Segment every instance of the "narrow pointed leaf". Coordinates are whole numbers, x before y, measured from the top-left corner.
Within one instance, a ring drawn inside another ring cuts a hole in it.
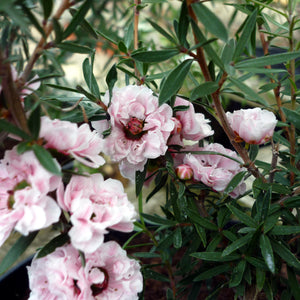
[[[228,194],[232,192],[240,183],[243,179],[246,173],[247,173],[245,170],[244,172],[240,172],[235,175],[228,184],[224,191],[224,193],[226,193]]]
[[[279,226],[274,226],[270,233],[274,235],[287,235],[296,234],[300,234],[300,226],[277,225]]]
[[[202,217],[197,213],[189,209],[188,208],[187,213],[189,217],[192,221],[209,230],[217,231],[218,229],[217,225],[216,225],[209,220],[203,217]]]
[[[94,51],[92,49],[86,46],[85,46],[70,42],[64,42],[56,45],[56,47],[61,49],[67,51],[74,53],[86,54],[90,54]]]
[[[38,231],[30,233],[28,236],[21,236],[11,248],[1,262],[0,267],[0,274],[2,274],[10,268],[24,252],[32,242],[36,236],[38,232]]]
[[[230,288],[238,286],[241,282],[243,278],[243,276],[246,266],[246,260],[241,260],[234,269],[232,275],[231,274],[231,279],[229,283],[229,286]]]
[[[176,40],[165,30],[160,26],[151,20],[149,19],[146,20],[152,25],[152,27],[166,38],[173,43],[176,44]]]
[[[287,120],[293,124],[299,131],[300,129],[300,113],[296,111],[291,110],[283,107],[282,109],[287,118]]]
[[[210,81],[212,82],[206,82],[201,84],[194,89],[191,93],[190,100],[193,101],[197,99],[211,94],[215,92],[219,87],[219,86],[217,82]]]
[[[56,175],[61,175],[61,173],[60,168],[58,164],[53,158],[49,152],[43,147],[39,145],[35,144],[31,146],[37,158],[43,167],[50,172]]]
[[[42,4],[43,10],[44,20],[47,20],[51,14],[52,13],[53,5],[53,0],[40,0],[41,4]]]
[[[236,217],[242,222],[246,225],[250,227],[256,228],[257,226],[256,222],[248,215],[237,208],[231,205],[227,205],[227,206]]]
[[[202,3],[198,2],[193,4],[192,5],[193,10],[196,15],[198,19],[205,27],[208,31],[217,37],[226,42],[228,40],[228,36],[227,31],[224,25],[218,17]]]
[[[55,249],[62,246],[67,243],[70,239],[68,233],[64,233],[57,236],[54,238],[49,242],[40,250],[39,251],[37,255],[37,258],[40,258],[45,256],[55,251]]]
[[[11,133],[16,135],[24,139],[29,139],[30,137],[27,133],[10,123],[3,119],[0,119],[0,129],[9,133]]]
[[[231,267],[229,264],[224,264],[226,265],[222,265],[214,267],[208,270],[203,272],[194,278],[193,281],[200,281],[212,278],[220,274],[225,273],[229,271],[230,271]]]
[[[228,246],[226,247],[222,253],[222,257],[224,257],[228,255],[242,247],[248,243],[251,239],[253,235],[253,232],[250,232],[245,236],[238,239],[233,242]]]
[[[269,238],[265,235],[261,234],[259,243],[263,258],[264,258],[265,262],[269,269],[274,275],[275,273],[275,263],[274,258],[273,251]]]
[[[224,257],[223,255],[222,257],[222,252],[195,252],[197,253],[192,253],[191,256],[202,260],[210,261],[221,262],[237,260],[241,258],[241,255],[237,254],[228,255]]]
[[[283,63],[291,60],[300,57],[300,51],[297,51],[293,52],[289,52],[285,53],[273,54],[270,55],[257,58],[244,60],[235,64],[235,68],[238,69],[249,68],[247,67],[256,68],[263,67],[269,65],[273,65]]]
[[[163,83],[161,89],[159,96],[159,105],[160,105],[168,101],[171,97],[175,95],[181,87],[190,69],[193,60],[185,60],[169,73],[167,77]]]
[[[251,37],[252,33],[255,28],[257,14],[257,10],[254,10],[250,16],[248,16],[248,18],[243,29],[243,31],[237,43],[233,57],[233,60],[236,61],[243,52],[243,51],[247,45]]]
[[[152,51],[138,52],[131,55],[132,58],[138,61],[146,63],[152,63],[164,61],[180,53],[178,49],[172,49],[168,50],[158,50]]]

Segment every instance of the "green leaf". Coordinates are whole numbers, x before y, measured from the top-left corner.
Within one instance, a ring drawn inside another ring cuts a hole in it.
[[[235,68],[237,69],[241,69],[250,67],[253,68],[262,67],[270,65],[274,65],[290,61],[291,60],[300,57],[300,51],[294,51],[296,52],[291,52],[275,54],[270,55],[257,58],[244,60],[235,64]]]
[[[226,265],[222,265],[214,267],[208,270],[201,273],[192,280],[194,281],[200,281],[210,279],[220,274],[225,273],[231,270],[231,266],[228,264],[224,264]]]
[[[249,157],[251,161],[255,161],[256,158],[258,154],[259,150],[259,145],[251,144],[249,150]]]
[[[216,82],[212,82],[212,81],[210,82],[206,82],[199,85],[191,92],[190,100],[193,101],[197,99],[211,94],[215,92],[219,87],[218,83]]]
[[[181,87],[190,69],[190,68],[193,61],[189,59],[184,61],[171,71],[163,82],[161,88],[159,96],[159,105],[160,105],[168,101],[171,97],[175,95]]]
[[[0,129],[7,132],[18,136],[24,139],[30,139],[30,137],[27,133],[10,123],[3,119],[0,119]]]
[[[10,268],[24,252],[32,242],[36,236],[38,232],[38,231],[30,233],[28,236],[21,236],[11,248],[1,262],[0,267],[0,274],[2,274]]]
[[[178,49],[172,49],[168,50],[160,50],[152,51],[138,52],[131,55],[132,58],[138,61],[146,63],[154,63],[164,61],[180,53]]]
[[[120,51],[126,54],[128,51],[128,50],[124,42],[123,41],[119,41],[118,43],[118,47]]]
[[[51,14],[52,13],[53,5],[53,0],[40,0],[41,4],[43,8],[44,21],[45,20],[47,20]]]
[[[192,6],[193,10],[196,15],[198,19],[198,20],[206,27],[204,28],[217,37],[226,42],[228,40],[228,36],[227,31],[224,25],[218,17],[212,12],[206,6],[199,2],[200,3],[193,3]]]
[[[257,9],[255,9],[247,19],[247,20],[244,26],[243,31],[237,43],[234,54],[233,55],[233,60],[236,61],[240,56],[243,52],[243,51],[247,46],[253,32],[253,30],[255,30],[256,19],[257,15]]]
[[[50,153],[49,151],[48,151],[43,147],[37,144],[35,144],[31,146],[37,158],[43,167],[48,171],[56,175],[61,176],[60,166],[58,164],[53,158]]]
[[[284,207],[289,208],[300,207],[300,196],[293,196],[295,197],[291,197],[287,199],[282,203],[284,203]]]
[[[218,229],[217,225],[216,225],[209,220],[205,218],[200,216],[197,212],[192,211],[192,210],[189,209],[188,208],[187,213],[189,217],[193,222],[198,224],[203,227],[209,230],[218,231]]]
[[[147,20],[156,31],[157,31],[166,38],[170,41],[175,44],[177,44],[176,40],[167,32],[160,26],[156,23],[153,21],[149,19],[147,19]]]
[[[222,252],[194,252],[196,253],[192,253],[191,256],[202,260],[219,262],[223,262],[237,260],[241,258],[241,255],[237,254],[228,255],[224,257],[223,255],[222,257]]]
[[[205,228],[196,223],[194,225],[197,233],[201,240],[201,243],[202,241],[204,247],[206,247],[207,243],[207,240]]]
[[[179,227],[177,227],[174,232],[173,241],[174,248],[178,249],[182,247],[182,239],[181,228]]]
[[[230,279],[229,286],[230,288],[238,286],[241,282],[243,278],[243,276],[246,266],[246,260],[241,260],[234,269]]]
[[[274,235],[286,235],[299,234],[300,232],[300,226],[277,225],[278,226],[274,226],[270,233]]]
[[[74,53],[86,54],[90,54],[94,51],[92,49],[86,46],[85,46],[70,42],[65,42],[57,44],[56,43],[56,47],[60,49]]]
[[[175,231],[172,232],[168,235],[164,235],[164,236],[159,242],[157,248],[158,251],[160,251],[170,248],[170,247],[173,243],[174,239]]]
[[[288,265],[297,269],[300,270],[300,262],[292,252],[280,242],[275,241],[271,241],[271,242],[274,252],[276,252]]]
[[[247,173],[245,170],[244,172],[240,172],[235,175],[228,184],[224,191],[224,193],[228,194],[232,192],[240,183],[243,179],[246,173]]]
[[[287,118],[287,120],[293,124],[299,131],[300,129],[300,113],[299,113],[296,111],[288,109],[284,107],[282,109]]]
[[[63,40],[63,30],[59,22],[56,18],[53,18],[52,21],[53,27],[55,34],[55,43],[58,44]]]
[[[167,219],[156,215],[151,215],[143,213],[141,214],[149,223],[153,224],[162,225],[166,225],[173,226],[177,224],[177,222],[172,220]]]
[[[262,255],[265,261],[265,262],[272,274],[275,274],[275,263],[274,259],[273,250],[269,239],[266,235],[262,234],[260,237],[259,243]]]
[[[98,85],[95,77],[93,73],[93,65],[91,61],[91,64],[88,58],[86,58],[83,63],[83,72],[86,84],[87,84],[92,94],[96,96],[99,100],[100,98],[100,93]]]
[[[211,46],[210,44],[207,44],[203,45],[203,48],[206,52],[215,65],[219,66],[220,69],[224,71],[224,65],[220,58]],[[206,39],[205,37],[198,26],[197,25],[192,19],[191,21],[192,27],[195,34],[197,38],[200,43],[204,43],[208,41]]]
[[[140,193],[141,192],[146,178],[147,168],[147,164],[146,164],[143,171],[136,171],[135,181],[136,181],[135,189],[136,191],[136,197],[138,197]]]
[[[291,287],[292,293],[295,298],[295,300],[300,300],[300,287],[299,282],[296,276],[296,272],[290,268],[288,267],[287,266],[288,281],[288,285]]]
[[[39,251],[37,255],[37,258],[41,258],[55,251],[55,249],[62,246],[67,243],[70,239],[68,233],[64,233],[57,236],[54,238],[49,242],[40,250]]]
[[[143,275],[144,279],[146,279],[150,278],[154,279],[158,281],[167,282],[169,282],[169,278],[166,276],[164,276],[164,275],[154,271],[150,269],[144,269],[143,271]]]
[[[106,77],[106,83],[108,87],[110,98],[111,100],[112,95],[112,91],[114,86],[117,81],[117,72],[116,65],[114,64],[109,71]]]
[[[260,268],[256,268],[256,282],[257,288],[260,292],[261,291],[264,285],[265,281],[265,271],[261,270]]]
[[[245,245],[250,241],[254,234],[253,232],[249,232],[248,234],[238,239],[233,242],[223,250],[222,255],[222,257],[224,257],[228,255],[237,250]]]
[[[189,25],[188,10],[187,5],[185,1],[183,1],[181,7],[179,21],[178,26],[178,30],[177,34],[179,41],[181,45],[185,46],[187,43],[186,39]]]
[[[237,208],[233,206],[228,204],[227,206],[231,211],[238,219],[249,227],[251,227],[256,228],[257,226],[256,222],[248,215]]]
[[[34,139],[38,139],[39,135],[40,128],[41,114],[41,110],[40,105],[37,105],[36,107],[31,113],[28,120],[28,126],[31,133],[34,138]]]
[[[255,268],[267,271],[269,270],[262,259],[260,259],[250,256],[245,256],[245,258],[247,261],[248,262],[254,266]]]
[[[247,85],[241,81],[237,79],[232,77],[228,77],[232,84],[236,86],[240,91],[244,93],[247,98],[252,101],[257,103],[261,104],[266,107],[271,106],[261,97],[251,88]]]
[[[160,255],[156,253],[148,252],[138,252],[134,253],[135,258],[136,257],[147,258],[160,258]]]
[[[63,38],[66,39],[69,35],[73,33],[78,25],[83,21],[92,3],[92,0],[86,0],[73,17],[71,21],[65,30],[63,34]]]

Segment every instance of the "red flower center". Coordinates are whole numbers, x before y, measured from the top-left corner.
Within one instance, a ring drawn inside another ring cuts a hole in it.
[[[92,294],[94,297],[100,294],[108,287],[109,277],[109,276],[106,270],[102,268],[97,268],[102,272],[103,272],[105,277],[103,282],[98,284],[95,284],[91,285]]]
[[[135,117],[131,117],[131,118],[127,124],[128,125],[124,125],[124,129],[125,135],[128,139],[135,140],[136,140],[140,139],[145,132],[144,130],[143,132],[144,122],[144,121],[139,119]]]

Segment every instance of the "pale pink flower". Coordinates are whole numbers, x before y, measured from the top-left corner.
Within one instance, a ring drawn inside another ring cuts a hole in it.
[[[78,249],[84,252],[94,252],[103,242],[104,236],[108,228],[124,232],[129,232],[133,230],[133,222],[135,221],[136,213],[133,204],[128,199],[121,182],[114,179],[110,179],[104,180],[102,175],[98,173],[88,177],[80,176],[73,176],[71,179],[64,192],[61,185],[57,193],[57,199],[59,204],[64,210],[69,212],[71,216],[72,227],[69,233],[73,245]]]
[[[174,123],[172,119],[172,108],[166,104],[158,106],[158,98],[154,96],[152,91],[145,86],[138,86],[130,85],[122,88],[114,88],[112,98],[108,110],[110,117],[111,129],[111,133],[105,140],[104,152],[108,155],[115,161],[120,162],[120,168],[122,175],[133,180],[137,170],[142,171],[148,159],[154,159],[164,154],[167,150],[167,141],[174,127]],[[103,121],[93,122],[94,128],[108,128]],[[109,95],[107,91],[104,97],[103,101],[107,106],[109,103]]]
[[[0,166],[0,246],[4,243],[13,229],[27,236],[30,232],[44,228],[58,221],[61,211],[56,202],[47,194],[57,188],[61,182],[61,178],[52,174],[43,168],[31,150],[20,155],[18,155],[15,148],[11,150],[6,151],[4,157],[1,161]]]
[[[236,174],[244,170],[239,163],[229,158],[225,157],[221,155],[209,154],[195,154],[191,153],[186,155],[184,159],[184,163],[190,166],[193,170],[194,174],[193,176],[195,181],[200,181],[214,190],[220,192],[224,191],[231,180]],[[237,153],[229,149],[224,148],[222,145],[216,143],[214,144],[210,144],[204,147],[199,148],[198,151],[211,151],[221,153],[233,158],[238,159]],[[244,182],[241,182],[236,188],[236,189],[229,194],[233,197],[236,197],[245,192],[246,187]]]
[[[71,245],[67,245],[58,248],[52,253],[45,257],[38,259],[34,258],[32,264],[28,269],[29,281],[31,292],[28,300],[38,300],[42,299],[49,300],[68,299],[81,300],[133,300],[138,299],[138,293],[142,291],[143,282],[139,264],[133,259],[128,258],[125,251],[115,242],[111,241],[103,244],[95,252],[85,255],[85,266],[81,266],[81,260],[78,251]]]
[[[179,106],[185,106],[189,109],[180,111],[176,111],[176,115],[177,123],[179,122],[179,124],[175,125],[175,129],[172,134],[168,142],[169,145],[175,144],[179,145],[183,145],[183,139],[187,140],[198,141],[206,137],[210,136],[215,133],[211,128],[211,126],[207,123],[211,122],[201,113],[196,113],[193,106],[190,102],[179,97],[176,97],[174,107]]]
[[[234,113],[228,112],[226,113],[229,123],[232,129],[237,137],[237,141],[242,140],[250,144],[264,144],[272,138],[277,121],[275,116],[271,111],[261,109],[256,107],[252,109],[243,109],[232,112]]]
[[[91,131],[88,124],[83,124],[79,127],[74,123],[67,121],[62,121],[58,119],[52,120],[44,115],[41,119],[40,137],[45,139],[46,141],[45,147],[54,149],[67,155],[70,155],[80,162],[91,167],[96,168],[104,164],[105,162],[104,158],[99,154],[103,149],[103,139],[99,137],[95,131]]]

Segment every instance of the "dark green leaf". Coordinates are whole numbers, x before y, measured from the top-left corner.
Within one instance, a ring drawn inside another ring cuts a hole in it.
[[[142,213],[141,215],[143,216],[145,220],[152,224],[162,225],[166,225],[173,226],[177,224],[177,222],[172,220],[167,219],[156,215],[151,215]]]
[[[277,225],[279,226],[274,226],[270,233],[274,235],[287,235],[296,234],[300,234],[300,226]]]
[[[62,90],[67,91],[78,93],[81,93],[76,89],[74,89],[72,88],[59,85],[51,84],[45,84],[48,86],[53,88]]]
[[[218,231],[218,229],[217,225],[216,225],[209,220],[205,218],[200,216],[197,212],[192,211],[192,210],[189,209],[188,208],[187,213],[189,217],[193,222],[198,224],[203,227],[209,230]]]
[[[154,63],[164,61],[180,53],[178,50],[179,49],[171,49],[169,50],[160,50],[152,51],[138,52],[131,55],[132,58],[138,61],[146,63]]]
[[[43,147],[37,144],[35,144],[31,146],[37,158],[43,167],[48,171],[56,175],[61,175],[60,167],[57,162],[56,162],[48,151]]]
[[[294,51],[296,52],[291,52],[275,54],[270,55],[257,58],[244,60],[235,64],[235,68],[240,69],[251,67],[252,68],[263,67],[269,65],[274,65],[290,61],[291,60],[300,57],[300,51]]]
[[[259,146],[254,144],[251,144],[249,150],[249,157],[251,161],[255,161],[256,158],[258,154],[259,150]]]
[[[237,254],[228,255],[224,257],[223,255],[222,257],[222,252],[195,252],[197,253],[192,253],[191,256],[192,256],[199,259],[209,261],[221,262],[237,260],[241,258],[241,256]]]
[[[153,28],[165,37],[170,41],[175,44],[177,43],[175,39],[161,27],[156,23],[153,21],[149,19],[146,20],[151,24]]]
[[[159,242],[157,248],[158,251],[164,250],[170,248],[170,247],[173,243],[174,239],[175,231],[172,232],[168,235],[164,235],[164,236]]]
[[[138,252],[134,253],[135,258],[136,257],[147,258],[159,258],[160,256],[159,254],[150,252]]]
[[[54,238],[49,242],[40,250],[39,251],[37,255],[37,258],[41,258],[55,251],[55,249],[62,246],[67,243],[70,239],[68,233],[64,233],[57,236]]]
[[[53,5],[53,0],[40,0],[41,4],[43,8],[44,21],[45,20],[47,20],[51,14],[52,13]]]
[[[233,242],[223,250],[222,255],[224,257],[228,255],[237,250],[245,245],[250,241],[253,236],[253,232],[249,232],[248,234],[238,239]]]
[[[86,58],[83,63],[83,72],[86,84],[87,84],[92,94],[96,96],[99,100],[100,98],[100,93],[99,88],[97,82],[93,73],[93,67],[92,63],[90,63],[88,58]]]
[[[60,48],[60,49],[74,53],[89,54],[90,54],[94,51],[92,49],[86,46],[85,46],[70,42],[64,42],[56,45],[56,47]]]
[[[56,18],[53,18],[52,22],[54,31],[55,33],[55,43],[58,44],[62,41],[63,37],[63,30],[59,22]],[[46,1],[48,0],[44,0]]]
[[[146,164],[143,171],[142,172],[140,171],[136,171],[135,182],[136,180],[136,187],[135,185],[136,193],[136,197],[138,197],[140,193],[141,192],[146,178],[147,168],[147,164]]]
[[[229,283],[229,287],[235,287],[239,285],[241,283],[246,266],[246,260],[241,260],[234,269]]]
[[[285,246],[280,242],[275,241],[271,241],[271,242],[274,252],[276,252],[288,265],[297,269],[300,270],[300,262],[292,252]]]
[[[123,41],[119,41],[118,43],[118,47],[120,51],[126,54],[128,51],[128,50],[124,42]]]
[[[194,278],[193,281],[201,281],[203,280],[210,279],[220,274],[225,273],[229,271],[230,271],[231,267],[229,264],[224,264],[226,265],[222,265],[214,267],[208,270],[203,272]]]
[[[200,22],[204,25],[206,30],[207,30],[214,35],[219,38],[226,42],[228,38],[227,30],[226,29],[224,25],[216,15],[203,4],[199,2],[197,3],[193,3],[192,6],[193,10],[197,17]]]
[[[266,264],[271,272],[274,274],[275,274],[275,263],[274,259],[273,250],[269,239],[266,235],[262,234],[260,237],[259,245],[260,245],[261,252]]]
[[[38,231],[30,233],[28,236],[21,236],[11,248],[1,262],[0,267],[0,274],[2,274],[10,268],[24,252],[32,242],[36,236],[38,232]]]
[[[117,81],[117,74],[116,65],[114,64],[109,71],[106,77],[106,82],[108,87],[110,98],[111,100],[112,95],[112,91],[114,86]]]
[[[267,271],[268,271],[268,269],[263,260],[261,259],[256,258],[251,256],[245,256],[245,258],[247,261],[248,262],[254,266],[255,268],[260,269]]]
[[[182,244],[182,239],[181,228],[179,227],[177,227],[174,232],[173,241],[174,248],[178,249],[181,248]]]
[[[38,139],[39,135],[40,127],[41,116],[41,112],[40,105],[37,105],[36,107],[31,113],[28,120],[28,126],[31,133],[34,138],[34,139]]]
[[[255,9],[247,19],[247,20],[244,26],[243,31],[237,43],[233,57],[234,62],[235,61],[238,60],[243,51],[247,46],[250,39],[253,31],[255,28],[257,13],[257,9]]]
[[[159,184],[156,184],[154,188],[148,195],[146,199],[146,203],[147,202],[160,190],[161,190],[162,187],[164,187],[168,179],[168,174],[164,174],[161,178],[161,180],[157,183]]]
[[[181,45],[185,46],[187,43],[186,38],[188,30],[189,22],[187,5],[185,1],[183,1],[181,7],[180,15],[179,19],[178,28],[178,38]]]
[[[224,70],[224,65],[220,58],[211,46],[210,44],[205,44],[203,47],[203,48],[206,52],[215,65],[219,66],[221,70]],[[200,43],[204,43],[208,41],[206,39],[205,37],[196,23],[192,20],[191,22],[193,30],[197,38]]]
[[[282,109],[287,118],[287,120],[293,124],[299,131],[300,129],[300,114],[296,111],[288,109],[284,107]]]
[[[168,277],[161,274],[150,269],[144,269],[143,271],[143,275],[144,279],[150,278],[160,281],[165,282],[169,282],[169,278]]]
[[[24,139],[30,139],[30,137],[27,133],[10,123],[3,119],[0,119],[0,129],[7,132],[18,136]]]
[[[282,203],[284,203],[284,207],[288,208],[299,207],[300,207],[300,196],[293,196],[295,197],[291,197],[287,199]]]
[[[256,282],[257,288],[260,292],[261,291],[264,285],[265,279],[265,271],[261,270],[260,268],[256,268]]]
[[[239,220],[245,224],[250,227],[256,228],[257,226],[256,222],[248,215],[237,208],[231,205],[227,205],[227,206],[231,211]]]
[[[197,233],[201,240],[201,243],[202,241],[204,247],[206,247],[207,243],[206,233],[205,228],[196,223],[194,225]]]
[[[75,14],[71,20],[71,21],[65,30],[63,34],[64,39],[66,38],[75,31],[76,27],[83,21],[92,3],[92,0],[86,0],[83,4]]]
[[[197,86],[191,93],[190,100],[193,101],[197,99],[211,94],[215,92],[219,87],[218,83],[216,82],[206,82]]]
[[[291,287],[292,292],[293,296],[294,294],[295,300],[300,300],[300,287],[299,282],[296,276],[297,276],[295,272],[291,268],[287,267],[288,281],[289,286]]]
[[[190,68],[193,61],[194,60],[185,60],[169,73],[165,80],[163,82],[159,96],[159,105],[160,105],[168,101],[171,97],[175,95],[181,87],[188,73]]]
[[[245,97],[252,101],[263,105],[268,108],[269,104],[261,97],[251,88],[247,85],[241,81],[237,79],[232,77],[228,77],[228,78],[239,90],[245,94]]]
[[[247,173],[245,170],[244,172],[240,172],[235,175],[228,184],[224,191],[224,193],[226,193],[228,194],[232,192],[240,183],[243,179],[246,173]]]

